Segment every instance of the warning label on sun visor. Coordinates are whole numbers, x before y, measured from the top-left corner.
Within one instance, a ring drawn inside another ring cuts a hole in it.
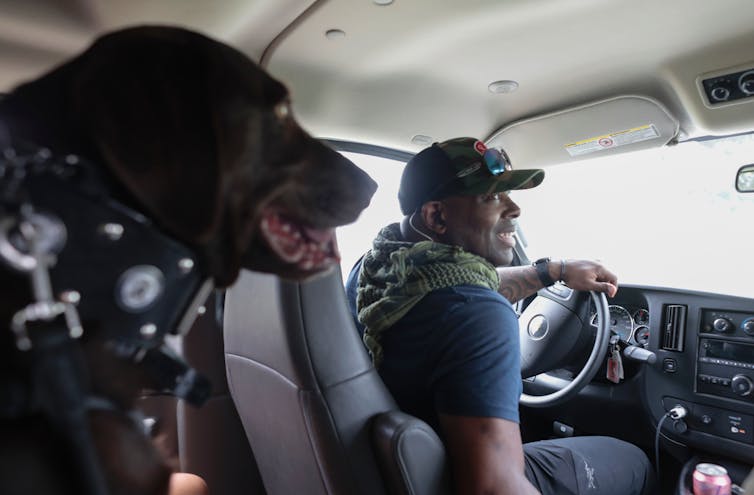
[[[648,140],[659,137],[659,134],[654,125],[650,124],[634,128],[594,137],[565,145],[566,149],[571,156],[577,156],[591,153]]]

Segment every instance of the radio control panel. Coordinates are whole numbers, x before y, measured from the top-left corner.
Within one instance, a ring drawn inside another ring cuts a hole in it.
[[[699,335],[696,376],[696,392],[700,393],[729,398],[754,404],[754,314],[739,312],[716,310],[703,310]]]

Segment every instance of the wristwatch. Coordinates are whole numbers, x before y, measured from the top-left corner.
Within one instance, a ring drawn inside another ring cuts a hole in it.
[[[536,259],[532,265],[535,267],[537,275],[540,281],[544,287],[554,286],[555,282],[550,275],[548,267],[550,260],[549,256],[545,258]]]

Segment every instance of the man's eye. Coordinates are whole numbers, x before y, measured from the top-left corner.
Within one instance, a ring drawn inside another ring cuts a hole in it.
[[[495,192],[497,193],[492,193],[485,196],[484,197],[484,201],[486,202],[499,201],[502,199],[503,193],[499,192]]]

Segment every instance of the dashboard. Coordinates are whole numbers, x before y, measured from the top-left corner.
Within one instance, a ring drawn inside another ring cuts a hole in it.
[[[611,300],[609,308],[611,330],[619,339],[622,350],[630,346],[641,347],[653,355],[651,361],[638,362],[624,357],[625,377],[618,383],[612,383],[599,376],[573,400],[549,410],[527,412],[574,427],[576,433],[612,435],[651,449],[659,420],[674,406],[680,405],[687,409],[687,417],[680,421],[665,420],[662,426],[665,450],[676,450],[678,459],[690,454],[700,454],[754,464],[754,299],[697,292],[630,285],[622,285],[617,297]],[[524,392],[537,395],[559,389],[568,377],[561,373],[546,373],[524,382]],[[596,324],[596,315],[590,310],[588,325]]]

